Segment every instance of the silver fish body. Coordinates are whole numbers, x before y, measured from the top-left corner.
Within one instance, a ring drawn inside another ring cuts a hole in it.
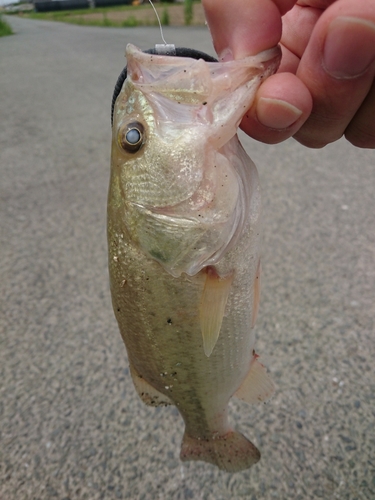
[[[231,429],[227,420],[228,401],[234,394],[249,402],[263,401],[272,394],[273,385],[264,368],[257,359],[253,330],[259,301],[260,261],[260,192],[256,168],[238,141],[236,131],[243,114],[251,105],[256,91],[262,80],[277,69],[280,56],[278,47],[244,60],[210,64],[202,60],[145,54],[130,44],[127,48],[128,75],[115,105],[113,129],[111,173],[108,202],[108,238],[110,279],[113,307],[127,351],[134,385],[144,402],[151,405],[175,404],[185,421],[185,431],[181,451],[182,460],[206,460],[229,472],[247,468],[259,460],[260,454],[256,447],[241,434]]]

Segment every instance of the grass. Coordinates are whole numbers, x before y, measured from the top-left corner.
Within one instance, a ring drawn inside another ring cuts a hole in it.
[[[108,18],[106,13],[104,12],[101,18],[95,19],[84,19],[83,15],[79,15],[69,18],[62,17],[56,18],[47,18],[51,20],[87,26],[112,27],[135,27],[141,24],[133,15],[121,21],[114,21]]]
[[[193,17],[193,0],[184,0],[184,13],[185,25],[190,25],[192,21]]]
[[[11,27],[3,18],[0,13],[0,37],[9,35],[13,34],[13,32]]]
[[[23,15],[23,17],[34,19],[56,21],[89,26],[118,27],[135,27],[141,23],[132,15],[123,20],[117,22],[108,18],[108,13],[113,12],[120,12],[125,11],[130,13],[134,10],[144,8],[144,6],[135,7],[131,6],[114,6],[116,7],[111,7],[80,9],[62,11],[42,12],[31,12]],[[102,16],[95,19],[88,19],[84,17],[89,14],[102,14]]]
[[[140,9],[145,7],[141,6],[136,7],[124,5],[119,6],[111,7],[107,7],[89,8],[83,9],[63,10],[47,12],[35,12],[33,11],[21,14],[25,17],[43,20],[44,18],[48,20],[52,18],[63,18],[72,16],[83,15],[91,13],[102,13],[104,14],[113,11],[127,11]]]
[[[77,9],[64,11],[44,12],[26,12],[21,15],[26,18],[64,22],[75,24],[91,26],[118,27],[135,27],[141,25],[158,25],[157,18],[152,22],[143,20],[136,17],[136,11],[153,8],[147,3],[136,6],[128,5],[82,9]],[[162,7],[163,11],[160,17],[163,25],[170,25],[170,18],[168,9],[172,4],[169,2],[159,2],[156,7]],[[124,19],[114,20],[109,18],[109,14],[113,12],[122,12],[130,14]],[[95,16],[95,20],[86,16],[90,14],[102,14],[102,16]],[[188,0],[188,11],[192,9],[192,1]],[[191,22],[191,13],[188,12],[188,24]]]
[[[131,16],[125,20],[121,23],[121,26],[126,27],[134,27],[138,26],[139,22],[134,16]]]
[[[163,13],[161,17],[161,24],[164,25],[169,25],[170,23],[169,13],[167,8],[165,7],[163,11]]]

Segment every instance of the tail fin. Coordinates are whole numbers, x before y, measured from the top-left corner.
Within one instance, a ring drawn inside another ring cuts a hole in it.
[[[260,452],[251,442],[240,433],[235,431],[232,431],[223,436],[207,439],[200,439],[189,436],[185,432],[182,443],[180,457],[182,461],[196,460],[209,462],[228,472],[237,472],[249,468],[260,460]]]

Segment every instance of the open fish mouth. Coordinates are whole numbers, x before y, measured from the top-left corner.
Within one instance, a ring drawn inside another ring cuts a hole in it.
[[[218,62],[217,59],[203,52],[193,49],[180,47],[176,47],[173,54],[163,54],[178,57],[186,57],[194,59],[202,59],[207,62]],[[113,124],[113,119],[114,107],[118,96],[127,77],[128,70],[126,65],[123,70],[119,76],[115,86],[112,98],[111,113],[111,124]],[[157,53],[156,48],[144,50],[146,54],[156,55]]]

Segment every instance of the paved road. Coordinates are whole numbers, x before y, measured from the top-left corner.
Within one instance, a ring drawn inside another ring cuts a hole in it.
[[[111,309],[106,262],[105,211],[109,164],[110,132],[110,105],[113,86],[124,63],[123,52],[128,40],[146,49],[160,40],[156,28],[118,29],[90,28],[11,18],[16,35],[0,39],[0,196],[1,203],[0,250],[1,315],[0,320],[0,500],[192,499],[305,500],[313,499],[368,500],[375,498],[375,231],[375,151],[358,150],[342,141],[318,151],[309,151],[291,140],[272,148],[246,139],[245,147],[259,166],[264,196],[264,287],[257,331],[259,352],[263,354],[277,384],[277,394],[269,404],[253,408],[234,400],[230,410],[232,421],[260,447],[263,459],[252,470],[230,475],[203,463],[180,464],[178,457],[183,424],[174,408],[149,409],[140,402],[131,383],[124,350]],[[164,32],[168,41],[212,52],[208,32],[203,28],[169,29]]]

